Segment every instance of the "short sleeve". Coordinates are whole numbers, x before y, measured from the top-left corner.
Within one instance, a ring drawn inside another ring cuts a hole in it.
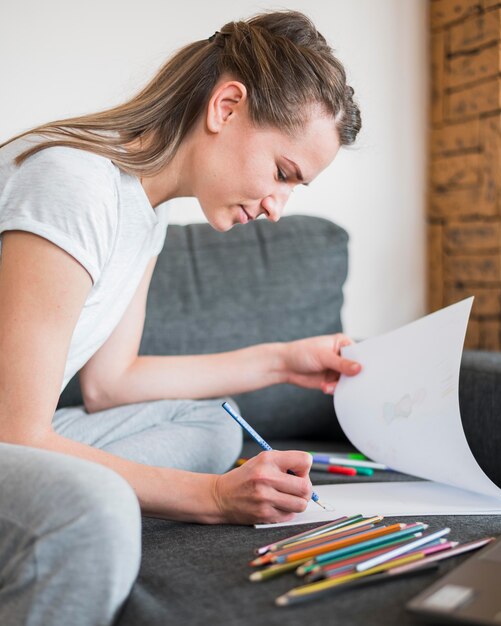
[[[112,250],[117,230],[117,193],[114,166],[109,160],[89,152],[71,148],[55,146],[43,150],[30,157],[14,170],[6,182],[0,198],[0,233],[9,230],[22,230],[36,234],[50,241],[70,254],[90,273],[93,283],[97,282]]]
[[[157,256],[162,251],[165,242],[169,220],[171,202],[169,201],[159,205],[155,210],[158,221],[155,230],[154,244],[152,249],[151,256]]]

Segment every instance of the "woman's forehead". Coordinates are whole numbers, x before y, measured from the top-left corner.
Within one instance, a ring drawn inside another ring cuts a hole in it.
[[[285,157],[295,162],[300,168],[306,181],[313,178],[330,164],[335,157],[340,147],[339,137],[333,117],[324,116],[310,118],[299,132],[292,137],[288,136],[280,147],[282,151],[287,150]]]

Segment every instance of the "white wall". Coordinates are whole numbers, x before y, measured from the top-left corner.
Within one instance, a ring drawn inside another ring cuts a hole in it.
[[[297,188],[286,213],[305,213],[330,218],[346,228],[351,236],[349,277],[345,291],[344,321],[347,332],[358,338],[390,330],[423,314],[425,301],[424,253],[425,149],[427,103],[426,0],[290,0],[285,4],[239,0],[185,0],[176,3],[166,0],[43,0],[20,0],[0,5],[0,141],[37,123],[98,110],[122,101],[144,84],[173,50],[190,41],[210,36],[224,22],[271,8],[292,8],[306,12],[333,46],[347,70],[350,83],[354,86],[363,115],[363,130],[355,147],[342,150],[332,165],[308,188]],[[204,220],[194,200],[181,200],[173,218],[178,223]]]

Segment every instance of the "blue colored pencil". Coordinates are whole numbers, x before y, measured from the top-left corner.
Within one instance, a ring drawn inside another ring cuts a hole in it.
[[[361,572],[375,567],[389,560],[396,558],[420,547],[430,543],[435,539],[437,539],[449,533],[451,529],[447,527],[445,528],[430,534],[422,536],[421,538],[394,549],[389,552],[367,560],[356,565],[356,571]]]
[[[403,529],[392,533],[364,541],[354,545],[336,549],[316,556],[311,560],[317,564],[326,563],[332,558],[351,553],[355,550],[370,547],[380,546],[394,539],[404,537],[412,537],[419,534],[429,526],[421,523],[416,523],[410,525]]]
[[[234,410],[228,402],[224,402],[222,405],[223,409],[263,448],[268,451],[272,450],[271,446],[248,424],[245,419]],[[314,492],[312,492],[311,499],[323,508],[327,510],[325,506],[319,501],[319,496]],[[287,473],[294,475],[293,470],[288,470]]]

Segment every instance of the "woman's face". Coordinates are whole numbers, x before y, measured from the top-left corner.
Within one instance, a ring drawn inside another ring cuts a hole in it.
[[[213,125],[209,120],[192,154],[191,164],[191,184],[193,195],[197,197],[208,222],[218,231],[226,231],[239,223],[244,224],[262,215],[274,222],[279,220],[292,190],[298,184],[307,184],[332,162],[339,149],[339,140],[333,118],[324,114],[318,109],[313,109],[310,118],[303,128],[292,137],[279,130],[271,128],[257,128],[250,122],[245,101],[236,106],[230,102]]]

